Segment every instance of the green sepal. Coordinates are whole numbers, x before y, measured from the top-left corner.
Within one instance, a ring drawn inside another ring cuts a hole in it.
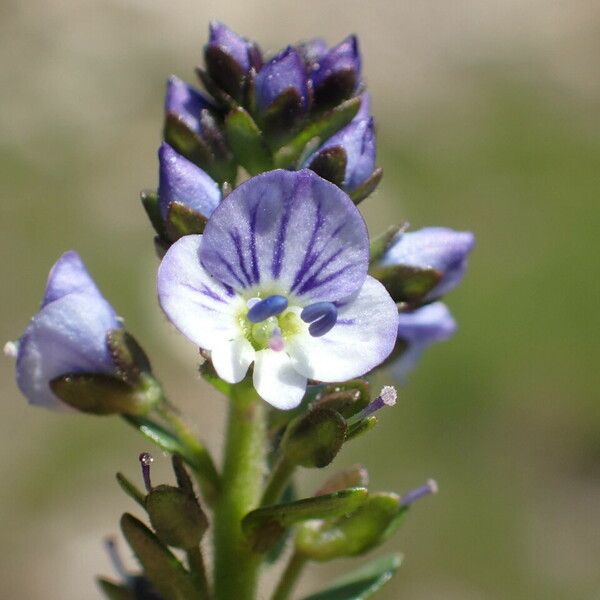
[[[332,110],[322,115],[307,125],[289,142],[277,151],[274,161],[276,168],[288,168],[296,166],[297,161],[302,154],[307,144],[315,138],[319,138],[320,142],[324,142],[352,120],[360,108],[361,101],[360,97],[355,97],[339,105]]]
[[[372,264],[379,260],[383,255],[391,246],[399,234],[407,229],[408,225],[406,222],[402,224],[392,225],[382,233],[372,239],[370,243],[370,255],[369,262]]]
[[[400,506],[400,499],[396,494],[388,493],[377,493],[369,495],[366,501],[356,510],[352,513],[333,521],[311,521],[304,524],[299,528],[296,540],[296,550],[304,556],[316,561],[326,561],[342,557],[360,555],[372,549],[387,539],[388,535],[388,530],[407,509]]]
[[[297,90],[293,88],[289,88],[280,94],[268,108],[260,118],[260,122],[267,138],[275,145],[280,145],[293,136],[294,132],[297,128],[303,112],[303,101],[301,96]]]
[[[345,382],[329,384],[322,389],[316,401],[315,406],[322,408],[328,408],[336,411],[346,418],[350,417],[364,409],[371,402],[371,396],[369,383],[365,380],[361,379],[356,379]]]
[[[204,361],[199,367],[199,371],[204,380],[214,387],[215,389],[230,398],[232,391],[232,385],[219,377],[210,359],[206,357]]]
[[[242,528],[248,539],[253,550],[257,552],[265,552],[277,542],[286,529],[300,522],[315,519],[332,519],[353,512],[367,500],[368,492],[366,488],[352,488],[316,497],[303,499],[288,503],[269,506],[257,509],[247,514],[242,521]]]
[[[346,420],[336,411],[326,408],[318,407],[292,421],[288,427],[281,442],[281,452],[291,464],[311,468],[323,468],[332,462],[343,444],[346,436],[347,428]]]
[[[250,175],[255,175],[273,169],[273,162],[271,154],[260,130],[250,115],[242,107],[237,107],[229,112],[225,119],[225,129],[228,142],[239,164],[247,170]]]
[[[313,159],[309,165],[309,168],[323,178],[333,183],[341,188],[344,182],[347,162],[347,152],[340,146],[333,146],[319,152]]]
[[[367,487],[369,482],[369,475],[367,470],[363,465],[356,464],[335,474],[326,481],[319,489],[316,493],[316,496],[334,493],[334,492],[353,487]]]
[[[119,472],[116,475],[117,482],[123,491],[143,508],[145,508],[145,494],[136,486],[125,477],[126,476]]]
[[[173,113],[167,113],[165,119],[163,134],[165,142],[171,146],[177,152],[201,168],[207,171],[213,157],[210,149],[206,143],[199,134],[190,129],[180,115]]]
[[[113,581],[100,577],[98,577],[96,581],[101,591],[108,600],[137,600],[134,591],[124,585],[115,583]]]
[[[339,579],[326,589],[306,597],[302,600],[367,600],[383,587],[392,577],[400,566],[402,561],[402,555],[393,554],[376,560],[355,570],[350,574]]]
[[[140,194],[140,198],[143,206],[155,231],[159,237],[159,238],[164,239],[166,234],[165,224],[162,217],[159,206],[159,197],[157,192],[148,190],[143,190]]]
[[[314,91],[314,104],[317,110],[332,107],[337,105],[351,96],[356,89],[358,84],[356,72],[352,69],[343,69],[334,72],[325,79]]]
[[[419,305],[424,301],[427,294],[433,290],[440,281],[442,277],[442,273],[432,268],[422,268],[405,265],[381,266],[377,265],[370,268],[369,274],[381,282],[395,302],[401,302],[413,306]]]
[[[268,429],[271,434],[276,434],[298,416],[305,414],[311,405],[318,399],[325,388],[325,384],[317,384],[313,385],[309,385],[301,402],[296,408],[289,410],[271,410],[268,415]]]
[[[194,548],[199,544],[208,527],[208,519],[200,507],[194,495],[184,491],[180,488],[167,485],[158,485],[146,496],[145,505],[151,523],[159,539],[166,545],[184,549]]]
[[[245,78],[245,73],[236,61],[228,54],[219,48],[214,46],[206,46],[204,58],[207,70],[197,69],[197,72],[203,84],[209,93],[223,104],[227,105],[235,99],[239,102],[243,97]]]
[[[346,441],[349,441],[369,431],[375,427],[378,421],[376,416],[373,415],[361,420],[349,427],[346,437]]]
[[[184,465],[183,459],[178,454],[174,454],[171,458],[172,467],[175,475],[178,486],[181,490],[193,496],[195,495],[193,484],[188,472]]]
[[[349,194],[354,203],[358,204],[365,199],[371,194],[373,193],[379,184],[383,176],[383,168],[377,168],[361,185]]]
[[[119,376],[130,385],[134,385],[140,382],[142,374],[151,374],[151,366],[148,357],[133,335],[122,328],[109,330],[106,335],[106,343],[110,353],[113,362],[118,371]]]
[[[206,217],[182,203],[177,201],[174,201],[169,204],[166,222],[166,230],[169,241],[174,242],[184,236],[194,234],[199,234],[203,233],[205,226],[208,221]]]
[[[74,373],[63,375],[52,380],[49,384],[54,394],[69,406],[85,413],[99,415],[109,415],[118,414],[134,416],[142,416],[151,411],[161,399],[161,393],[155,384],[144,383],[134,387],[117,377],[103,374]]]
[[[152,531],[132,515],[125,513],[121,519],[121,528],[124,536],[143,568],[146,576],[157,590],[159,594],[167,600],[203,600],[201,592],[195,587],[193,578],[176,557],[169,551]]]

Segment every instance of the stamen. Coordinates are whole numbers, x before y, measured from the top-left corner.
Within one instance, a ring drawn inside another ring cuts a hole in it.
[[[18,342],[12,341],[8,341],[4,346],[3,351],[5,355],[6,356],[12,358],[16,358],[18,353]]]
[[[139,455],[139,460],[141,464],[143,478],[146,490],[148,493],[152,492],[152,486],[150,476],[150,466],[154,460],[151,454],[147,452],[144,452]]]
[[[111,562],[116,573],[119,575],[122,580],[126,581],[130,580],[131,576],[127,571],[117,550],[115,538],[111,537],[107,537],[104,542],[108,554]]]
[[[279,352],[283,350],[284,346],[284,342],[281,331],[280,327],[275,327],[272,333],[268,343],[269,348],[274,351]]]
[[[301,319],[306,322],[311,324],[309,327],[309,333],[314,337],[319,337],[324,335],[334,327],[337,321],[338,312],[335,304],[328,302],[318,302],[304,308],[300,315]]]
[[[416,501],[424,497],[429,495],[433,495],[438,493],[438,486],[436,481],[430,478],[425,484],[415,489],[410,491],[403,496],[399,505],[406,508]]]
[[[272,295],[252,305],[247,314],[247,319],[253,323],[259,323],[271,317],[278,315],[286,309],[288,305],[288,301],[285,296],[277,295]],[[247,304],[250,305],[250,300]]]
[[[396,403],[397,397],[396,389],[392,386],[384,386],[381,391],[379,396],[372,401],[360,412],[348,419],[348,425],[352,425],[364,419],[385,406],[393,407]]]

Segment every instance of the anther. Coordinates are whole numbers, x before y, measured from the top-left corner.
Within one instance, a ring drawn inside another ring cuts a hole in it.
[[[286,309],[288,305],[288,301],[285,296],[277,295],[272,295],[255,303],[251,298],[249,302],[248,300],[249,310],[247,314],[247,319],[253,323],[259,323],[271,317],[278,315]]]
[[[403,496],[399,505],[406,508],[416,501],[426,496],[431,495],[437,494],[438,490],[438,486],[436,481],[430,478],[425,484],[417,488],[410,491]]]
[[[325,335],[336,325],[338,313],[337,308],[332,302],[318,302],[305,307],[301,312],[300,317],[304,322],[311,323],[309,327],[309,333],[314,337],[319,337]]]
[[[392,386],[384,386],[381,391],[379,396],[372,401],[361,411],[348,419],[348,424],[352,425],[366,418],[375,412],[386,406],[390,407],[396,405],[397,395],[396,389]]]
[[[152,492],[152,486],[150,476],[150,467],[154,459],[151,454],[147,452],[144,452],[139,455],[139,459],[142,469],[142,473],[145,486],[146,490],[148,493]]]

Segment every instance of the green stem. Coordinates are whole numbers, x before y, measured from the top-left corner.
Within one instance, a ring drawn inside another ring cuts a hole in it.
[[[272,600],[287,600],[294,588],[301,574],[303,569],[307,562],[307,558],[297,553],[293,553],[282,575],[278,585],[272,597]]]
[[[258,396],[250,382],[245,381],[232,388],[220,496],[215,508],[215,595],[218,600],[254,600],[261,557],[250,550],[241,527],[242,518],[259,504],[265,461],[266,430],[264,401]]]
[[[282,455],[280,455],[272,470],[261,500],[260,506],[268,506],[276,504],[281,497],[289,480],[295,469],[295,465],[291,463]]]
[[[207,576],[204,560],[200,547],[196,547],[187,551],[188,562],[190,570],[194,577],[197,586],[204,600],[211,600],[212,596]]]

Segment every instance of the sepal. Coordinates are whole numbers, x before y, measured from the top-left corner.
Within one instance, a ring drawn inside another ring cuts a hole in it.
[[[157,192],[148,190],[145,190],[140,193],[140,199],[152,225],[159,238],[164,239],[166,236],[166,230],[164,221],[161,214],[159,203],[159,197]]]
[[[107,331],[106,343],[111,355],[113,362],[116,366],[118,375],[127,383],[133,386],[141,383],[142,375],[151,375],[151,366],[148,357],[133,335],[132,335],[124,329],[120,328]],[[148,380],[147,385],[151,384]]]
[[[378,261],[385,252],[391,247],[393,242],[397,235],[406,230],[409,224],[404,223],[402,224],[392,225],[382,233],[371,239],[370,246],[370,254],[369,261],[370,265]]]
[[[426,300],[427,295],[438,285],[442,277],[442,273],[432,268],[422,268],[404,265],[382,266],[378,265],[371,267],[369,273],[383,284],[394,301],[398,303],[405,303],[411,306],[417,306]]]
[[[358,204],[374,192],[378,186],[383,176],[383,169],[379,167],[375,169],[371,175],[355,189],[349,194],[354,203]]]
[[[320,176],[341,188],[345,178],[345,174],[347,163],[347,154],[343,147],[339,146],[335,146],[326,149],[316,155],[310,163],[309,168]]]
[[[172,201],[169,205],[166,222],[166,234],[169,241],[174,242],[186,235],[199,234],[203,233],[206,224],[208,220],[205,216],[182,203],[177,201]]]

